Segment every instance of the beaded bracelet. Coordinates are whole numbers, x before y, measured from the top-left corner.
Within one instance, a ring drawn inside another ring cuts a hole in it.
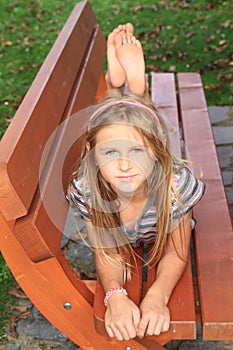
[[[126,290],[127,289],[125,289],[122,287],[119,287],[115,288],[111,288],[106,294],[104,300],[104,304],[107,308],[109,299],[114,293],[122,293],[127,296],[128,294]]]

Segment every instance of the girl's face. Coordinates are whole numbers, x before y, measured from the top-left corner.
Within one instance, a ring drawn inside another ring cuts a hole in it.
[[[155,158],[149,146],[144,143],[142,137],[133,126],[125,124],[114,124],[114,125],[103,127],[98,133],[96,139],[95,155],[96,163],[102,176],[120,196],[137,195],[142,195],[143,189],[147,188],[147,181],[153,170],[155,162]]]

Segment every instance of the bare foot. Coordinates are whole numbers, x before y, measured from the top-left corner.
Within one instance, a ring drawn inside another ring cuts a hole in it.
[[[126,23],[128,24],[121,24],[110,33],[108,37],[107,44],[107,53],[108,67],[106,77],[107,83],[109,83],[110,87],[114,88],[118,88],[123,86],[126,80],[126,75],[124,70],[117,58],[116,55],[115,47],[114,42],[115,37],[121,34],[128,35],[132,35],[134,31],[134,26],[130,23]]]
[[[117,58],[126,75],[126,78],[130,92],[139,95],[144,95],[146,90],[145,69],[145,64],[143,52],[142,47],[140,41],[135,38],[131,33],[120,32],[115,36],[113,41]]]

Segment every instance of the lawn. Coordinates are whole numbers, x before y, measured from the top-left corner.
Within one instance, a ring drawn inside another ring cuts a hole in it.
[[[230,0],[225,1],[211,0],[207,1],[199,0],[182,1],[174,0],[144,0],[138,1],[112,0],[90,0],[98,20],[106,36],[117,24],[130,21],[134,24],[136,36],[141,40],[144,50],[147,70],[180,72],[189,71],[201,73],[204,85],[208,105],[230,105],[232,101],[232,85],[233,58],[230,45],[233,41],[233,6]],[[30,85],[69,14],[77,1],[73,0],[29,0],[1,0],[0,5],[1,20],[0,25],[1,36],[0,63],[0,139],[9,124]],[[10,301],[8,296],[3,297],[12,282],[12,278],[1,256],[0,257],[0,286],[1,300],[0,309],[2,323],[7,319],[9,312],[8,304]],[[0,328],[0,336],[5,332]]]
[[[145,53],[147,71],[196,71],[201,73],[204,85],[208,105],[228,105],[232,103],[231,99],[233,62],[232,53],[230,45],[233,41],[233,24],[232,20],[233,6],[231,1],[203,0],[190,1],[164,0],[155,1],[151,0],[131,1],[90,0],[103,31],[106,36],[117,24],[130,21],[135,25],[136,36],[141,40]],[[0,138],[10,121],[53,43],[61,28],[76,2],[75,0],[50,0],[21,1],[13,0],[1,0],[0,8],[1,14],[1,21],[0,25],[2,42],[0,54],[1,58],[0,67]]]

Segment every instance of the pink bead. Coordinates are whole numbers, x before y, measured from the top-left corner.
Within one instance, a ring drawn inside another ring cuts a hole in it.
[[[109,299],[114,293],[122,293],[127,296],[128,294],[126,290],[127,289],[125,289],[122,287],[116,287],[118,288],[113,288],[108,291],[105,296],[104,300],[104,304],[107,308]]]

